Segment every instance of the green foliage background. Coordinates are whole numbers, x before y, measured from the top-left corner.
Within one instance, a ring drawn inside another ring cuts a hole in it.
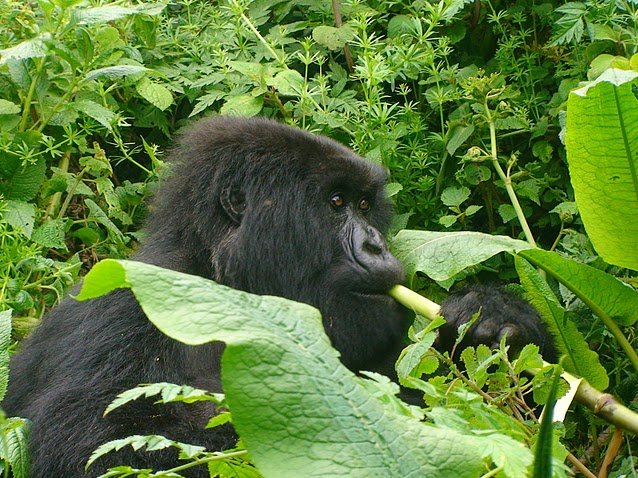
[[[164,155],[183,126],[200,117],[213,114],[265,115],[336,139],[390,170],[389,191],[399,212],[393,233],[405,228],[444,231],[468,230],[533,240],[542,247],[622,278],[629,286],[638,284],[634,273],[603,262],[589,241],[575,204],[561,136],[568,93],[585,79],[595,80],[607,67],[638,70],[638,4],[632,0],[571,2],[523,0],[351,1],[298,0],[218,1],[188,0],[167,4],[140,1],[0,0],[0,310],[13,310],[13,347],[98,259],[127,257],[138,247],[147,201],[165,170]],[[610,388],[627,403],[636,403],[635,386],[638,380],[608,332],[568,289],[552,284],[567,316],[576,319],[580,333],[595,348],[611,379]],[[438,300],[452,287],[475,281],[516,279],[512,258],[501,254],[435,282],[418,273],[412,285]],[[578,410],[564,432],[576,456],[585,455],[595,469],[601,459],[587,451],[599,447],[600,423]],[[512,185],[531,231],[523,231],[506,186]],[[629,443],[615,467],[623,471],[634,452]],[[624,331],[635,348],[635,331],[629,327]]]

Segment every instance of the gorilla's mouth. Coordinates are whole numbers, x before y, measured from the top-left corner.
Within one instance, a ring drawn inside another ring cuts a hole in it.
[[[390,302],[394,302],[394,299],[388,295],[387,291],[351,291],[351,295],[362,298],[366,300],[384,300]]]

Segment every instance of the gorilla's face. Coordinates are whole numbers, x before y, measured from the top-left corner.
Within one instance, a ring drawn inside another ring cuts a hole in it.
[[[325,328],[334,345],[342,354],[342,361],[352,369],[371,369],[378,358],[388,356],[389,349],[396,349],[405,327],[402,308],[385,293],[394,285],[403,281],[403,268],[388,250],[384,237],[393,215],[392,206],[385,194],[386,172],[379,166],[368,162],[340,144],[326,138],[265,120],[225,118],[223,122],[213,120],[204,123],[185,141],[184,158],[174,174],[172,197],[169,190],[167,207],[175,207],[175,202],[191,202],[198,235],[195,239],[181,241],[203,245],[212,266],[211,272],[203,274],[232,287],[259,294],[277,295],[316,306],[322,312]]]

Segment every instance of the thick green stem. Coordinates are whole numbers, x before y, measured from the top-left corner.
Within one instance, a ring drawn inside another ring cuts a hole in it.
[[[527,242],[534,247],[536,247],[536,243],[514,190],[512,184],[511,177],[504,172],[498,161],[496,134],[496,127],[486,100],[484,104],[485,109],[490,131],[491,152],[490,150],[491,160],[496,171],[499,176],[504,183],[508,195],[516,213],[517,217],[525,235]]]
[[[30,86],[23,104],[22,117],[19,126],[19,131],[25,131],[29,116],[31,112],[31,105],[38,81],[42,70],[46,60],[44,58],[39,60],[39,64],[36,68],[34,75],[32,77]]]
[[[638,436],[638,414],[619,403],[612,395],[601,392],[593,387],[585,379],[579,379],[564,371],[561,376],[569,383],[580,380],[575,396],[575,400],[589,408],[596,414],[609,422]],[[406,307],[431,320],[440,315],[440,306],[417,293],[403,286],[398,285],[389,290],[389,295]],[[539,370],[527,370],[533,374]]]
[[[395,285],[389,292],[390,296],[407,308],[412,310],[418,314],[430,320],[434,320],[440,313],[440,306],[434,302],[407,288],[400,285]]]
[[[46,218],[50,219],[54,217],[56,210],[60,204],[62,196],[62,192],[55,192],[51,197],[47,206],[46,211]],[[65,152],[58,166],[62,172],[67,172],[69,167],[70,157],[70,150]]]

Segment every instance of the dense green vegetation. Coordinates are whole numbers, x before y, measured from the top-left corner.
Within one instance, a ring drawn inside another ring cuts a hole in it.
[[[388,188],[399,213],[392,235],[405,228],[443,232],[451,248],[476,251],[471,258],[428,271],[427,256],[410,258],[409,240],[428,241],[413,231],[400,232],[394,249],[410,267],[413,288],[438,301],[451,288],[478,281],[516,282],[564,338],[564,347],[575,353],[564,364],[638,410],[636,349],[637,219],[636,74],[638,70],[638,4],[632,0],[571,2],[499,1],[287,1],[275,0],[211,2],[194,0],[166,4],[136,1],[0,0],[0,312],[0,365],[49,308],[99,259],[128,257],[137,247],[147,200],[165,169],[164,157],[179,129],[194,119],[211,114],[264,115],[336,138],[368,159],[386,165],[392,178]],[[480,349],[464,352],[465,373],[430,349],[433,327],[417,320],[398,374],[424,393],[433,437],[449,429],[468,441],[467,468],[452,476],[478,476],[470,461],[476,454],[493,468],[485,476],[525,476],[540,427],[521,394],[534,388],[534,399],[543,404],[551,384],[551,371],[531,380],[520,372],[539,365],[533,348],[511,363],[504,351]],[[563,476],[573,466],[590,469],[591,476],[638,476],[637,441],[577,405],[554,430],[554,476]],[[214,476],[257,476],[240,449],[222,458],[203,459],[200,449],[137,437],[115,445],[179,446],[185,455],[208,464]],[[464,230],[509,236],[558,254],[487,254],[477,242],[450,233]],[[0,453],[16,476],[26,476],[22,420],[6,418]],[[600,177],[586,166],[609,164],[634,171],[634,183],[625,189],[587,188]],[[420,420],[423,412],[397,403],[392,385],[375,376],[358,392],[377,396],[406,419]],[[611,66],[621,78],[592,87],[587,95],[601,107],[594,108],[581,96],[567,96],[585,80],[596,80]],[[146,392],[187,401],[206,394],[163,386]],[[509,466],[483,442],[477,438],[491,436],[509,454]],[[251,450],[266,476],[287,476],[266,473],[279,459]],[[420,431],[410,422],[405,440],[420,440]],[[237,404],[237,426],[247,428],[240,414],[251,409]],[[425,467],[416,451],[408,463]],[[611,290],[617,302],[604,304]]]

